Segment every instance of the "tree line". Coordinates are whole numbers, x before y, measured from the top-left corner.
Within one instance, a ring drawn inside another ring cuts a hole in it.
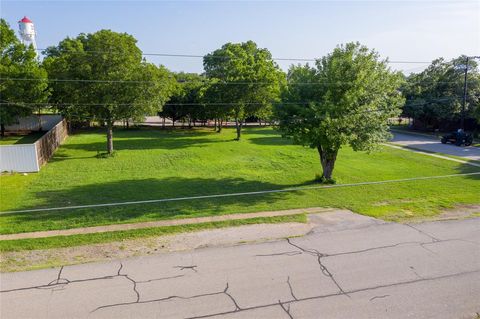
[[[355,150],[371,150],[389,137],[388,119],[401,114],[419,119],[432,118],[454,118],[459,116],[460,104],[457,98],[462,88],[461,57],[453,61],[436,60],[423,72],[406,77],[400,72],[393,71],[377,52],[357,43],[340,44],[334,50],[311,65],[292,65],[286,73],[282,71],[267,49],[260,48],[252,41],[241,43],[228,43],[203,57],[204,74],[173,73],[161,65],[156,65],[145,60],[135,38],[129,34],[103,30],[62,40],[58,45],[46,48],[43,61],[36,60],[33,48],[22,45],[4,19],[0,20],[1,75],[0,92],[0,123],[3,129],[19,117],[29,115],[37,109],[49,107],[62,114],[69,122],[77,124],[95,122],[105,127],[108,153],[113,153],[113,126],[118,121],[141,120],[147,115],[158,115],[176,122],[180,120],[192,123],[213,120],[217,131],[222,130],[222,123],[228,120],[235,120],[237,141],[241,138],[242,126],[246,119],[251,117],[274,121],[283,135],[291,137],[296,143],[317,149],[323,169],[322,179],[330,181],[338,151],[342,145],[349,145]],[[467,101],[468,116],[480,117],[480,80],[477,64],[471,60],[469,74],[469,93]]]

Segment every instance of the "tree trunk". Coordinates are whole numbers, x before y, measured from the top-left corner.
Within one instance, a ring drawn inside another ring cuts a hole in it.
[[[107,124],[107,152],[108,154],[112,154],[113,152],[113,121],[108,121]]]
[[[127,119],[126,122],[126,128],[129,129],[129,119]]]
[[[221,133],[223,126],[223,119],[219,119],[218,124],[218,128],[217,132],[220,133]]]
[[[0,124],[1,130],[1,137],[4,137],[5,135],[5,124],[3,123]]]
[[[320,161],[322,166],[323,173],[322,174],[322,178],[326,181],[331,181],[332,179],[332,175],[338,151],[324,151],[320,145],[317,149],[319,153],[320,157]]]
[[[239,141],[241,137],[241,133],[242,125],[243,121],[238,119],[239,118],[235,118],[236,132],[236,136],[235,140]]]
[[[162,127],[165,128],[166,118],[167,117],[163,117]]]

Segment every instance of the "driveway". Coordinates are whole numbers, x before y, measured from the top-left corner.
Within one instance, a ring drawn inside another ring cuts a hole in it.
[[[480,309],[480,218],[462,220],[420,223],[411,225],[390,223],[342,211],[311,215],[317,226],[305,237],[261,243],[209,248],[121,260],[113,262],[81,265],[19,273],[5,273],[1,275],[1,318],[258,318],[473,318]]]
[[[432,152],[447,154],[465,158],[467,160],[475,160],[480,161],[480,148],[471,146],[469,147],[460,147],[450,144],[442,144],[438,138],[419,135],[417,134],[400,133],[400,132],[395,131],[391,133],[394,135],[394,136],[391,142],[401,146],[405,146],[425,151]]]

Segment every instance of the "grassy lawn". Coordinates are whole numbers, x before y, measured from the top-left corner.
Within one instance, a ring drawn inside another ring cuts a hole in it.
[[[23,144],[31,144],[35,142],[47,132],[32,132],[32,133],[25,135],[11,135],[0,138],[0,145],[4,145]]]
[[[97,153],[105,149],[105,136],[103,131],[86,131],[69,137],[52,159],[38,174],[0,176],[0,211],[143,200],[201,195],[258,191],[309,185],[317,173],[321,171],[317,151],[291,144],[290,140],[283,139],[271,128],[247,128],[240,142],[233,141],[234,129],[225,129],[220,135],[208,129],[165,131],[152,129],[116,130],[114,134],[114,146],[118,150],[114,158],[96,158]],[[2,234],[154,220],[318,206],[347,208],[359,213],[390,220],[401,220],[435,215],[443,209],[462,204],[480,204],[480,175],[386,184],[219,198],[60,211],[1,214],[0,219],[0,230]],[[355,152],[346,147],[340,152],[334,174],[338,184],[464,173],[478,171],[475,167],[405,151],[387,148],[371,154]]]

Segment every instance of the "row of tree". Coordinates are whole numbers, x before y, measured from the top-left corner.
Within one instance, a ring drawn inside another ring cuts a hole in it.
[[[214,120],[219,131],[228,118],[236,122],[236,140],[241,138],[242,126],[247,117],[274,119],[283,135],[292,137],[295,142],[318,150],[323,170],[323,179],[330,180],[339,148],[347,144],[356,150],[370,150],[388,138],[388,119],[403,114],[417,118],[458,116],[460,108],[458,96],[463,87],[461,82],[462,70],[459,66],[463,57],[450,62],[436,60],[424,72],[406,77],[401,73],[392,71],[378,53],[357,43],[341,45],[312,65],[292,65],[286,75],[278,66],[267,49],[258,48],[254,42],[228,43],[204,57],[203,61],[205,73],[201,74],[173,73],[161,66],[146,62],[132,35],[104,30],[65,39],[58,44],[45,50],[43,61],[36,60],[34,49],[23,46],[5,21],[0,20],[1,80],[0,87],[2,132],[5,125],[39,107],[53,107],[71,122],[94,121],[106,127],[108,153],[113,152],[113,126],[116,121],[141,120],[144,116],[156,114],[173,119],[191,122]],[[471,114],[480,113],[479,93],[480,79],[475,62],[471,61],[469,75],[469,95],[467,101],[467,112]]]
[[[403,110],[403,115],[407,117],[413,118],[415,127],[419,129],[446,129],[459,128],[462,118],[466,118],[470,122],[469,129],[475,129],[475,118],[480,125],[480,74],[477,62],[473,59],[469,59],[467,65],[467,56],[462,56],[447,62],[443,57],[435,60],[422,72],[409,75],[401,89],[407,100]],[[467,79],[465,79],[465,69],[468,67]],[[466,91],[465,104],[464,109],[464,94]],[[465,91],[465,80],[467,85]]]

